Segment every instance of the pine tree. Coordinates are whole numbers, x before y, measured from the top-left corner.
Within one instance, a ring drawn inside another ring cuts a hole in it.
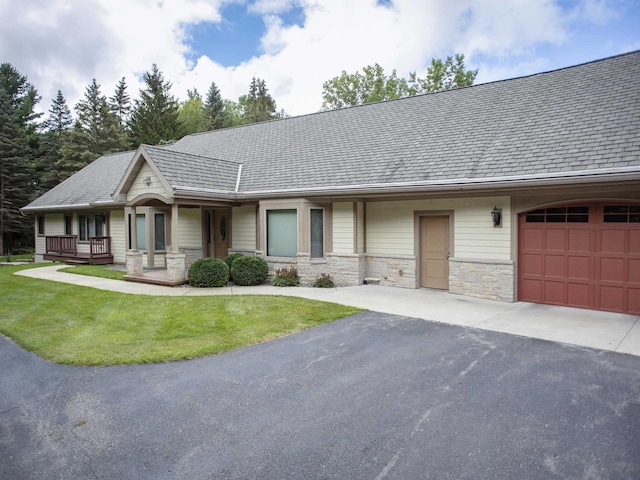
[[[130,98],[127,92],[127,87],[125,77],[122,77],[116,86],[115,92],[113,96],[109,98],[109,106],[112,113],[120,119],[121,124],[126,124],[131,108],[131,103]]]
[[[76,106],[77,121],[64,138],[61,147],[61,158],[57,163],[58,177],[60,181],[66,178],[104,154],[119,152],[126,149],[129,144],[119,119],[110,110],[105,96],[100,93],[100,85],[94,80],[86,89],[84,99],[80,100]]]
[[[255,123],[270,120],[277,118],[276,111],[276,102],[268,92],[265,81],[259,78],[253,77],[250,84],[249,90],[249,94],[241,98],[241,104],[244,103],[244,117],[245,123]]]
[[[178,120],[178,114],[179,108],[177,100],[170,93],[171,83],[165,80],[162,73],[154,63],[151,72],[146,72],[143,76],[146,86],[145,90],[140,90],[140,99],[136,100],[129,121],[129,126],[133,140],[136,145],[144,143],[153,145],[176,140],[180,137],[180,126]]]
[[[14,243],[29,244],[33,239],[30,219],[21,215],[19,209],[27,204],[34,197],[34,163],[38,157],[39,139],[37,119],[43,114],[35,112],[35,107],[40,99],[36,89],[11,64],[3,63],[0,67],[0,254],[7,248],[12,249]]]
[[[63,141],[73,122],[72,116],[62,92],[58,90],[57,96],[52,102],[48,117],[44,124],[45,131],[42,136],[42,156],[39,160],[36,175],[37,181],[36,190],[39,195],[57,184],[59,180],[59,176],[57,170],[57,164],[61,158],[61,149]]]
[[[205,100],[204,109],[205,115],[207,122],[207,129],[212,130],[223,128],[226,123],[225,105],[218,88],[214,82],[212,82],[209,89]]]

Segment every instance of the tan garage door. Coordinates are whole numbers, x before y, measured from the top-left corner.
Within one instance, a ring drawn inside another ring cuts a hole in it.
[[[582,204],[540,209],[521,214],[519,218],[519,240],[518,285],[519,300],[540,303],[636,314],[640,314],[640,205],[592,204]]]

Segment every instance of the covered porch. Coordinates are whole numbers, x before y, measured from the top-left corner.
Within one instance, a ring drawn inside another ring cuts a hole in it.
[[[93,237],[89,237],[87,242],[79,243],[77,235],[45,236],[45,252],[43,256],[44,260],[54,261],[58,261],[70,264],[90,264],[97,265],[112,264],[114,260],[111,248],[111,237],[107,236]]]

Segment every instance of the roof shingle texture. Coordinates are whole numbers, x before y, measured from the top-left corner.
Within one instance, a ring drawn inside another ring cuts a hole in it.
[[[618,167],[640,167],[640,51],[560,70],[519,78],[448,91],[187,136],[172,145],[159,147],[143,146],[172,187],[187,187],[211,191],[235,192],[239,164],[243,167],[238,192],[266,192],[276,190],[293,190],[433,181],[479,180],[491,178],[566,173]],[[28,206],[79,205],[109,199],[126,170],[134,151],[102,157],[33,202]]]

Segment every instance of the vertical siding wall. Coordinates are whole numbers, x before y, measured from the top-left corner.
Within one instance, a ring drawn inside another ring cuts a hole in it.
[[[126,248],[125,219],[124,210],[116,210],[110,212],[109,216],[110,220],[109,229],[110,227],[109,234],[111,237],[111,247],[114,258],[114,263],[125,263],[126,259]]]
[[[247,206],[236,207],[232,208],[231,221],[231,235],[232,235],[230,248],[235,251],[253,251],[257,250],[256,213],[256,205],[245,205]]]
[[[487,197],[485,198],[453,199],[443,199],[388,202],[367,202],[366,218],[367,238],[366,252],[370,254],[415,255],[414,212],[445,211],[454,211],[453,225],[454,241],[454,251],[451,255],[458,258],[506,260],[511,260],[510,242],[511,232],[510,197]],[[493,228],[490,213],[494,206],[502,209],[502,228]]]
[[[167,193],[164,188],[159,179],[155,174],[149,165],[145,163],[136,177],[127,194],[127,199],[130,200],[139,196],[139,195],[151,193],[167,196]],[[151,178],[151,182],[148,184],[143,183],[142,180],[147,177]]]

